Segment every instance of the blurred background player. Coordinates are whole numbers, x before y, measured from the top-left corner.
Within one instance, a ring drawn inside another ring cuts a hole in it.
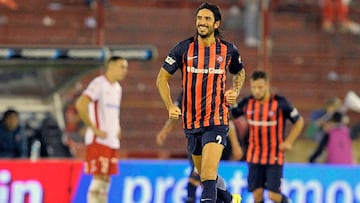
[[[77,101],[76,106],[79,116],[87,128],[85,136],[86,152],[85,169],[85,173],[94,175],[88,190],[87,203],[106,203],[108,198],[108,193],[110,185],[110,176],[118,173],[118,161],[121,135],[120,118],[120,104],[122,96],[122,88],[119,82],[125,78],[128,70],[128,61],[121,57],[111,57],[106,63],[106,73],[97,77],[92,80]]]
[[[269,198],[276,203],[288,203],[289,201],[287,197],[281,193],[280,188],[283,175],[284,151],[291,149],[294,142],[301,132],[304,122],[298,111],[289,103],[287,99],[279,95],[271,93],[269,81],[267,74],[263,71],[254,71],[251,77],[250,83],[251,95],[244,98],[232,109],[232,115],[236,118],[245,115],[249,125],[249,143],[246,160],[249,168],[248,181],[248,188],[253,194],[255,203],[264,203],[264,189],[268,190]],[[285,125],[287,118],[294,124],[286,137],[285,135]]]

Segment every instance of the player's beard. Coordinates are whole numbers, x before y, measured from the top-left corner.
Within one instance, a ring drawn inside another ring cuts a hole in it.
[[[208,32],[205,34],[201,34],[197,29],[197,32],[198,36],[199,36],[203,39],[205,39],[213,35],[214,31],[215,30],[208,27]]]
[[[258,95],[256,98],[254,95],[255,99],[256,99],[260,101],[261,102],[265,101],[268,97],[268,95],[271,93],[266,92],[261,95]]]
[[[257,99],[262,102],[265,100],[265,95],[264,95],[259,98]]]
[[[253,94],[253,96],[256,100],[261,101],[263,101],[265,98],[266,94],[255,94],[257,95]]]
[[[210,33],[204,34],[200,34],[198,31],[198,36],[199,36],[203,39],[205,39],[211,35]]]

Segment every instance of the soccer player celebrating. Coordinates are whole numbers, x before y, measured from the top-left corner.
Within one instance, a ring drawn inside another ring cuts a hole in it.
[[[237,48],[232,44],[222,39],[219,30],[221,22],[221,15],[219,7],[213,4],[208,3],[204,3],[196,10],[196,34],[189,38],[180,42],[171,50],[158,74],[157,81],[157,86],[162,99],[165,104],[171,119],[178,119],[181,114],[183,126],[188,142],[188,150],[192,155],[195,167],[199,173],[203,187],[201,198],[201,203],[215,203],[217,198],[216,185],[219,164],[223,149],[226,144],[226,138],[228,134],[229,116],[228,104],[234,104],[242,86],[245,78],[245,71]],[[170,78],[179,68],[182,73],[182,84],[183,96],[181,109],[173,103],[170,90],[169,83]],[[225,84],[228,70],[233,76],[233,89],[226,90]],[[230,195],[225,202],[239,202],[239,195],[234,198]]]

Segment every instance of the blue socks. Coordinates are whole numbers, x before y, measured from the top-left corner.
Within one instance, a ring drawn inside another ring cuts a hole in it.
[[[196,186],[189,182],[187,188],[188,195],[187,198],[186,203],[195,203],[196,196],[196,192],[197,186]]]
[[[203,182],[202,181],[203,186],[203,190],[200,202],[203,203],[215,203],[216,201],[216,196],[217,192],[216,185],[216,180],[207,180]]]

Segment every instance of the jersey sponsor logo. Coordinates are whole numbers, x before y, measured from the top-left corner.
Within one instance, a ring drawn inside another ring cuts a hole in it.
[[[203,69],[187,66],[187,72],[196,73],[211,74],[222,74],[226,71],[225,70],[212,68],[207,69]]]
[[[277,121],[256,121],[249,119],[248,122],[250,125],[257,126],[273,126],[277,125]]]
[[[165,62],[169,64],[169,65],[173,65],[176,61],[176,60],[169,56],[167,56],[165,60]]]

